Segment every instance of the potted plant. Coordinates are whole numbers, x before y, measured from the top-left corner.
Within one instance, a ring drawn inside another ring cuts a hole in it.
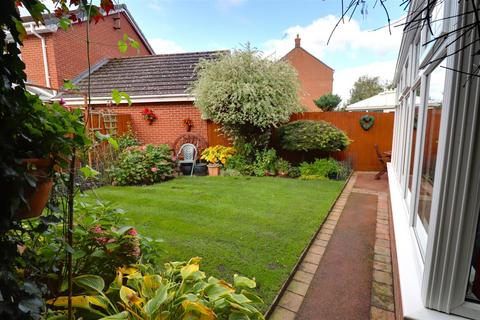
[[[157,118],[156,114],[151,109],[147,108],[145,108],[141,113],[143,116],[144,120],[145,120],[149,122],[149,125],[152,125],[153,123]]]
[[[15,218],[22,219],[40,216],[48,200],[53,184],[53,177],[56,172],[68,167],[69,160],[74,151],[89,143],[85,133],[85,128],[82,119],[82,111],[78,109],[70,109],[58,103],[45,104],[36,96],[27,93],[27,100],[30,107],[29,111],[18,125],[19,134],[15,135],[15,157],[17,162],[18,178],[23,180],[23,197],[24,201],[15,212]],[[2,185],[2,189],[9,187]]]
[[[207,168],[208,166],[208,174],[211,176],[216,176],[220,175],[220,171],[222,166],[226,163],[227,159],[234,155],[236,152],[235,148],[231,147],[228,147],[220,145],[210,147],[206,148],[202,153],[201,159],[206,160],[208,163]]]
[[[186,131],[189,132],[190,132],[193,127],[194,127],[193,122],[194,121],[189,118],[183,120],[183,124],[186,128]]]

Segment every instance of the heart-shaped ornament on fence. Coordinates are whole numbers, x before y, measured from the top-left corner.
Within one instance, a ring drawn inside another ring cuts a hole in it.
[[[368,131],[374,124],[375,119],[374,116],[369,115],[365,115],[361,117],[359,122],[360,122],[361,127],[366,131]]]

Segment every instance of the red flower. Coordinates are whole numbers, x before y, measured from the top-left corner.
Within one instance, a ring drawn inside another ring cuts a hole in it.
[[[133,228],[129,230],[128,233],[128,234],[133,236],[137,236],[138,234],[135,228]]]
[[[103,231],[103,230],[100,225],[96,225],[95,227],[91,229],[91,232],[96,233],[102,233]]]
[[[76,14],[75,13],[71,13],[69,16],[69,19],[74,22],[78,21],[78,18]]]
[[[153,173],[157,172],[158,170],[158,168],[156,167],[152,167],[151,170]]]
[[[55,9],[54,12],[55,17],[60,18],[63,16],[63,12],[62,8],[59,7]]]

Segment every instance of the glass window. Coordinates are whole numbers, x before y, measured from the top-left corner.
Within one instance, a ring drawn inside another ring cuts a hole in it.
[[[414,92],[414,97],[412,97],[413,102],[414,106],[413,115],[412,134],[411,138],[410,157],[409,161],[410,161],[409,169],[408,186],[408,191],[410,192],[412,191],[413,177],[414,162],[415,154],[416,139],[417,135],[418,121],[419,112],[421,99],[420,98],[420,86]]]
[[[423,135],[424,139],[423,144],[423,149],[421,161],[420,183],[418,201],[418,210],[417,208],[418,217],[425,232],[428,234],[428,227],[430,219],[430,214],[435,174],[440,128],[444,90],[446,72],[444,60],[441,64],[434,69],[428,77],[427,82],[427,100],[424,112],[425,112],[424,130]]]
[[[466,296],[466,300],[471,302],[480,303],[480,227],[480,218],[477,224],[477,230],[474,245],[473,255],[471,263],[467,289]]]

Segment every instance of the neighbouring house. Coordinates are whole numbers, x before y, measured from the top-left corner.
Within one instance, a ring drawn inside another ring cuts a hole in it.
[[[301,40],[298,34],[295,40],[295,47],[282,58],[288,61],[297,71],[301,87],[299,94],[301,99],[301,103],[305,107],[306,111],[313,112],[321,112],[322,110],[315,105],[314,101],[323,95],[332,92],[333,84],[333,77],[334,69],[333,69],[310,53],[301,47]]]
[[[407,319],[480,319],[480,231],[479,226],[480,196],[480,78],[478,72],[480,61],[480,39],[477,14],[480,2],[446,0],[431,3],[427,13],[432,15],[432,24],[416,22],[403,35],[395,76],[399,106],[395,112],[395,122],[392,159],[388,166],[390,193],[403,315]],[[420,0],[412,0],[410,4],[408,20],[423,10],[428,3]]]
[[[87,23],[84,17],[77,12],[79,20],[75,22],[65,31],[58,27],[58,19],[52,14],[44,16],[45,25],[37,25],[30,16],[22,17],[23,23],[28,35],[23,39],[23,46],[21,50],[21,57],[26,66],[27,81],[31,84],[56,89],[62,87],[64,79],[72,79],[87,69],[86,32],[88,24],[90,29],[90,57],[92,66],[104,59],[126,56],[142,55],[142,56],[155,54],[153,50],[125,5],[116,5],[112,11],[97,23],[92,22]],[[130,48],[124,53],[119,52],[117,41],[122,39],[125,34],[139,43],[139,49]],[[34,92],[42,95],[49,92]]]
[[[394,112],[397,105],[397,98],[396,91],[392,90],[388,90],[390,91],[385,91],[378,94],[369,98],[362,100],[352,104],[345,107],[345,111],[354,111],[377,112]]]
[[[91,85],[91,105],[94,110],[110,110],[118,114],[130,114],[132,128],[141,142],[155,144],[164,143],[171,144],[181,135],[187,131],[183,121],[187,119],[192,120],[193,124],[190,133],[200,136],[207,141],[207,121],[201,118],[201,113],[194,104],[194,97],[188,90],[196,79],[196,73],[195,69],[200,59],[214,59],[229,51],[211,51],[209,52],[199,52],[107,59],[96,65],[90,77]],[[60,94],[55,99],[63,98],[68,106],[84,106],[84,98],[78,95]],[[130,107],[124,99],[120,105],[112,104],[112,93],[114,89],[125,92],[130,96],[131,102]],[[81,92],[86,92],[88,84],[87,72],[76,79],[75,83]],[[142,111],[147,108],[151,109],[157,118],[151,124],[143,118]]]

